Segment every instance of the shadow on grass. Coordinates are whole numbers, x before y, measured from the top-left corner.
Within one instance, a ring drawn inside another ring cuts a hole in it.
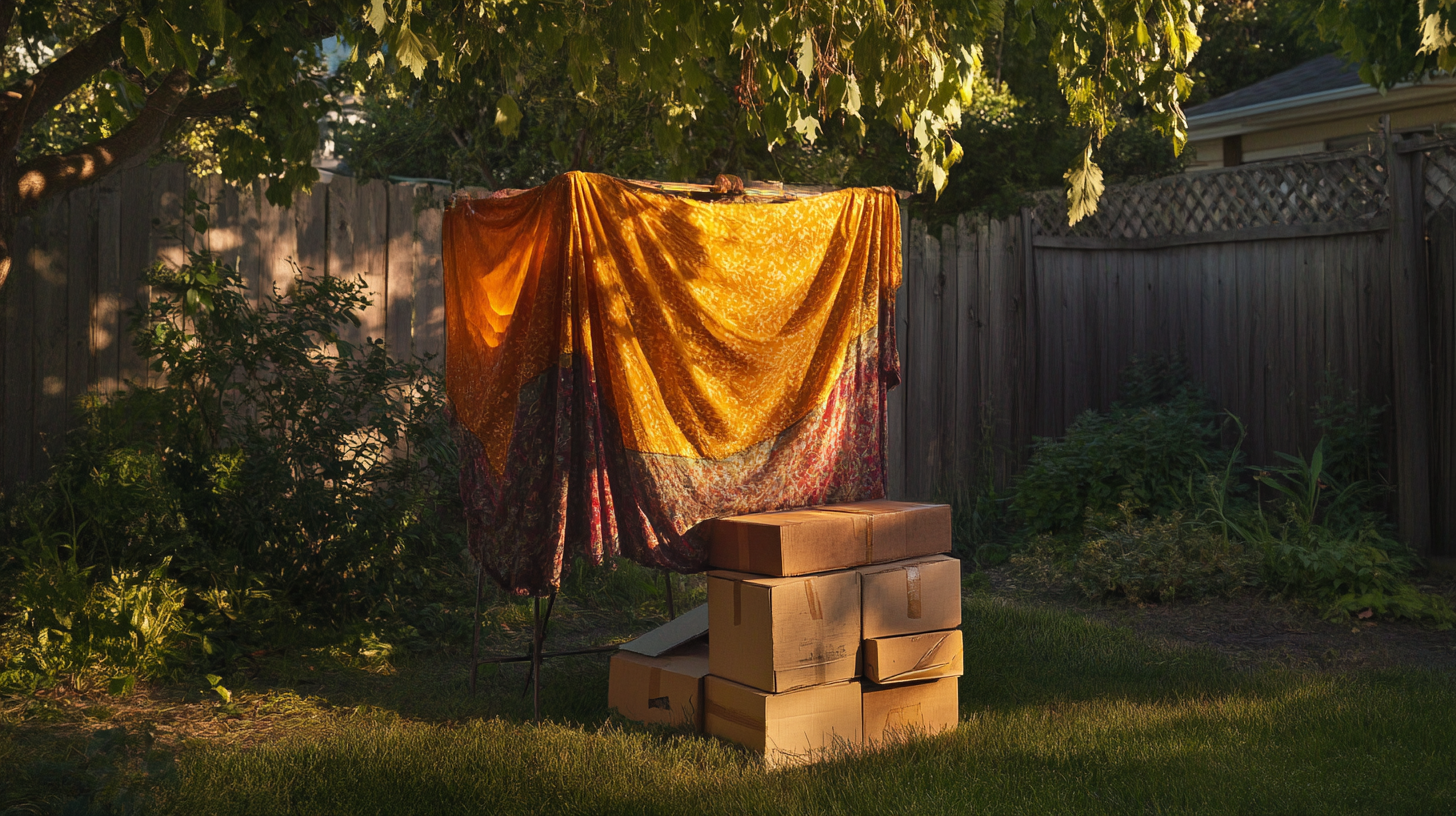
[[[1244,672],[1209,650],[1164,647],[1074,613],[1015,605],[975,596],[965,603],[966,674],[961,683],[961,726],[953,732],[876,752],[856,752],[805,768],[768,772],[752,756],[714,739],[627,724],[606,711],[606,658],[565,658],[548,663],[542,688],[546,724],[530,724],[523,666],[484,676],[477,696],[468,695],[463,655],[416,658],[388,676],[343,670],[295,690],[345,712],[322,731],[295,734],[244,748],[216,744],[190,746],[178,756],[176,773],[147,787],[144,810],[165,813],[1009,813],[1447,813],[1456,805],[1456,683],[1450,675],[1405,669],[1337,674],[1278,669]]]

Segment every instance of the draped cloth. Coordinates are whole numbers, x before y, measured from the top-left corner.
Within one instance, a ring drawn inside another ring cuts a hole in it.
[[[514,196],[462,201],[447,212],[444,224],[447,389],[462,459],[461,483],[471,551],[485,571],[509,591],[540,595],[555,587],[577,555],[596,563],[619,553],[647,566],[688,573],[705,566],[707,520],[720,516],[883,497],[886,466],[886,390],[900,382],[894,335],[894,293],[901,279],[899,210],[890,189],[850,189],[777,204],[706,203],[648,190],[607,176],[574,172]]]

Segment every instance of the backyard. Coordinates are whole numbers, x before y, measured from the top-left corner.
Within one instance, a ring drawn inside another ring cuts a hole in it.
[[[315,654],[260,655],[222,679],[232,698],[226,703],[203,682],[152,685],[127,698],[59,693],[7,700],[0,741],[0,772],[9,781],[0,803],[14,813],[139,809],[159,813],[636,813],[640,812],[775,813],[897,812],[1090,813],[1443,813],[1456,806],[1456,634],[1409,623],[1330,623],[1307,611],[1249,593],[1200,605],[1107,606],[1053,591],[1013,567],[998,567],[965,579],[966,674],[961,683],[961,724],[954,732],[875,754],[848,754],[808,768],[769,773],[749,754],[711,738],[645,727],[613,717],[606,709],[606,660],[600,657],[549,660],[543,672],[544,723],[532,724],[520,665],[487,674],[474,697],[466,689],[465,652],[457,648],[376,664]],[[604,577],[593,602],[565,608],[554,646],[628,635],[663,619],[661,596],[628,584],[640,576]],[[521,651],[529,628],[528,604],[497,601],[488,612],[490,653]],[[1456,582],[1442,580],[1430,588],[1456,601]]]

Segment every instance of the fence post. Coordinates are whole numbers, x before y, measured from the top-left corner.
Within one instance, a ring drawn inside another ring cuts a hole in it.
[[[1394,400],[1397,521],[1401,537],[1421,556],[1429,555],[1431,547],[1432,517],[1430,463],[1430,324],[1428,312],[1428,281],[1424,243],[1424,184],[1421,152],[1397,137],[1387,138],[1388,183],[1391,212],[1390,253],[1392,364]]]

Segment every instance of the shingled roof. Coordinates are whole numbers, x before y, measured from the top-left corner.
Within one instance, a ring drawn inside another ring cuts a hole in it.
[[[1307,61],[1293,68],[1186,110],[1186,115],[1191,118],[1209,115],[1322,92],[1332,91],[1363,84],[1358,75],[1358,66],[1347,63],[1336,55],[1327,55]]]

